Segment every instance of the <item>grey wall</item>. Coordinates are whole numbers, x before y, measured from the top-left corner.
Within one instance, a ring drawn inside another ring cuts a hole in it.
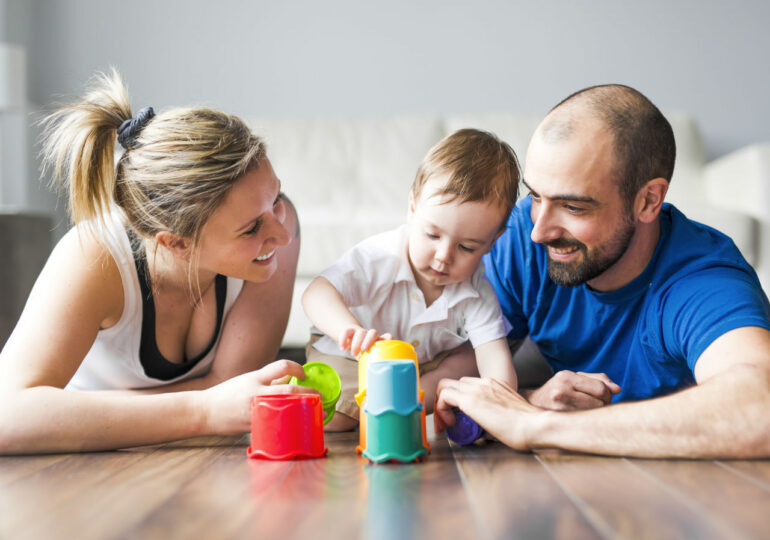
[[[198,103],[216,106],[238,114],[285,115],[365,115],[423,111],[446,112],[544,111],[575,89],[603,82],[621,82],[639,88],[664,110],[681,109],[696,115],[711,158],[758,140],[770,140],[770,31],[770,3],[765,0],[527,1],[463,0],[367,2],[359,0],[298,1],[172,0],[2,0],[6,7],[5,38],[28,46],[30,101],[43,104],[80,93],[88,76],[115,64],[128,81],[135,107]]]

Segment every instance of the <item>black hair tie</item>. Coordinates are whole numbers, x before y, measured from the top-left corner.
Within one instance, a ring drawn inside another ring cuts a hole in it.
[[[117,130],[117,139],[123,148],[128,149],[134,144],[141,131],[145,126],[155,115],[154,111],[152,107],[145,107],[138,112],[134,117],[123,121]]]

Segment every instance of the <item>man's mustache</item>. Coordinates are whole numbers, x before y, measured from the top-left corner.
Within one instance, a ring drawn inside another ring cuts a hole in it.
[[[576,240],[571,240],[563,238],[558,239],[547,242],[545,242],[544,245],[558,249],[572,247],[585,248],[584,244]]]

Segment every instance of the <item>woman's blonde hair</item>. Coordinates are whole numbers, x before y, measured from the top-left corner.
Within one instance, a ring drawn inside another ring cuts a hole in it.
[[[137,235],[150,239],[159,231],[167,231],[191,241],[191,254],[188,273],[192,284],[193,274],[197,274],[197,256],[202,228],[237,179],[265,157],[265,144],[237,117],[207,108],[176,108],[154,116],[144,125],[115,163],[116,135],[121,124],[133,117],[127,92],[119,73],[113,69],[109,74],[97,73],[84,98],[78,102],[61,108],[44,120],[43,151],[44,170],[52,169],[54,183],[67,191],[70,215],[75,224],[90,224],[89,230],[98,234],[97,222],[104,222],[113,203],[122,209]]]

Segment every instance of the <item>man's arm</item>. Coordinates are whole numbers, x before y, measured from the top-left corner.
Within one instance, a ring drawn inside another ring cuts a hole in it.
[[[515,449],[555,448],[600,454],[645,457],[744,458],[770,456],[770,357],[770,330],[754,327],[743,327],[726,333],[714,341],[702,354],[695,366],[696,386],[668,396],[639,402],[618,404],[590,410],[567,412],[544,411],[535,407],[509,388],[496,382],[471,379],[441,382],[437,407],[439,429],[452,421],[451,406],[459,407],[497,438]]]

